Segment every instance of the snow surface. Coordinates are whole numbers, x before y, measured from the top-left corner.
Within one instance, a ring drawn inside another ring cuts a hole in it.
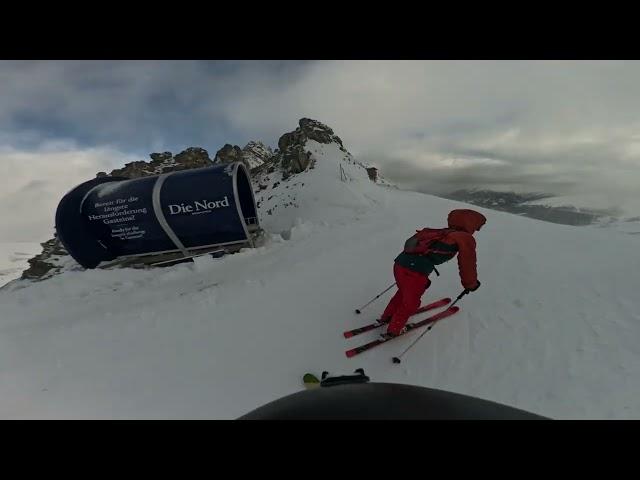
[[[69,271],[42,282],[14,282],[0,292],[0,418],[236,418],[259,406],[302,389],[301,378],[305,372],[343,374],[362,366],[373,381],[414,384],[476,396],[554,418],[640,418],[640,295],[639,238],[611,230],[558,225],[475,207],[489,218],[486,226],[477,234],[480,289],[460,302],[462,312],[437,324],[396,366],[390,361],[416,338],[417,332],[348,360],[343,351],[375,338],[375,332],[344,340],[342,331],[371,322],[382,310],[392,291],[357,315],[353,312],[392,283],[392,261],[406,238],[419,226],[444,226],[448,211],[468,205],[423,194],[381,187],[368,180],[366,171],[335,145],[306,144],[317,160],[313,169],[283,181],[272,175],[261,193],[260,217],[269,234],[263,246],[218,259],[201,257],[195,263],[150,270],[129,269]],[[444,264],[423,300],[427,302],[461,292],[456,261]],[[341,182],[340,164],[348,178]],[[288,199],[288,207],[275,206]]]

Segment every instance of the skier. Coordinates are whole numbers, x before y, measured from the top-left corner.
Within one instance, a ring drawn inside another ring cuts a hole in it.
[[[467,209],[455,209],[448,214],[448,229],[421,229],[405,243],[405,250],[394,259],[394,275],[398,289],[383,312],[381,321],[390,321],[387,330],[383,337],[393,337],[401,334],[410,316],[416,313],[421,303],[421,297],[431,284],[428,277],[434,269],[439,274],[435,267],[457,256],[461,282],[466,293],[475,291],[481,286],[477,278],[476,255],[476,244],[473,234],[486,223],[486,217],[478,212]]]

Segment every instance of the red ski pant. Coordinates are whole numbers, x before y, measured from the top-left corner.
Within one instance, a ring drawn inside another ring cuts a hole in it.
[[[424,293],[431,283],[427,276],[421,273],[410,270],[398,264],[394,264],[394,276],[397,284],[398,290],[392,298],[384,311],[382,318],[392,317],[387,331],[396,334],[400,332],[407,322],[410,316],[416,313],[421,303],[421,298]]]

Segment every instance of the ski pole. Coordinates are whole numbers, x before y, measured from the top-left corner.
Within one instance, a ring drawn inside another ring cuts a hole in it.
[[[396,285],[395,281],[394,283],[378,295],[373,299],[360,308],[355,310],[357,314],[360,314],[362,309],[363,309],[373,302],[385,293]]]
[[[393,363],[400,364],[401,362],[400,358],[404,355],[437,323],[437,321],[428,326],[428,328],[408,347],[398,356],[392,358]],[[465,289],[461,293],[456,299],[448,308],[452,307],[465,295],[469,293],[469,290]]]

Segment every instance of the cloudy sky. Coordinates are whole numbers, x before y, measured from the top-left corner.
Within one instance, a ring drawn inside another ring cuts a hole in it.
[[[331,126],[354,156],[380,167],[383,174],[406,188],[439,193],[470,187],[550,192],[561,195],[588,196],[596,207],[633,205],[640,180],[640,61],[119,61],[0,61],[0,241],[44,241],[52,236],[55,206],[62,195],[76,184],[93,177],[97,171],[120,167],[127,161],[147,159],[150,152],[171,150],[174,154],[192,145],[206,148],[212,156],[225,143],[244,145],[254,138],[276,147],[280,135],[295,128],[300,117],[311,117]]]

